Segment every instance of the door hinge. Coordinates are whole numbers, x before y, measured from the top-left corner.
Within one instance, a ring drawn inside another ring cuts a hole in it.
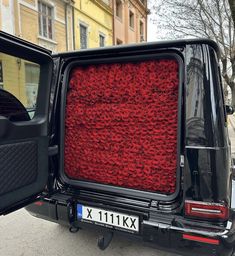
[[[49,156],[53,156],[58,154],[58,145],[53,145],[55,146],[52,146],[48,148],[48,152]]]

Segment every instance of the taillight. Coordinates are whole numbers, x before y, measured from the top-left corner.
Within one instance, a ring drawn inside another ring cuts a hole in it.
[[[42,201],[38,201],[33,203],[38,206],[42,206],[43,204],[43,202]]]
[[[229,215],[229,211],[228,207],[222,204],[217,203],[201,202],[185,200],[185,214],[186,216],[197,217],[207,219],[221,220],[225,220],[228,219]]]

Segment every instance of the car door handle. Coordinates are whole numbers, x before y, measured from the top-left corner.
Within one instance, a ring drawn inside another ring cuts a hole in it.
[[[50,146],[48,149],[49,156],[53,156],[58,154],[58,145],[52,145],[54,146]]]

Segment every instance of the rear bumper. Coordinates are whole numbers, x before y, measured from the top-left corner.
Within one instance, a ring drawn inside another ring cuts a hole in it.
[[[189,255],[193,256],[204,255],[217,255],[226,256],[233,255],[235,243],[235,226],[234,228],[235,221],[233,221],[233,227],[227,229],[223,231],[215,232],[217,231],[206,231],[197,227],[184,227],[180,228],[172,225],[170,226],[159,224],[151,223],[144,223],[144,229],[143,240],[152,240],[151,242],[159,246],[164,245],[164,248],[169,249],[182,255]]]
[[[164,218],[164,216],[159,217],[155,214],[152,218],[150,217],[146,220],[141,220],[141,229],[139,235],[130,234],[125,232],[125,234],[131,238],[140,239],[154,246],[163,250],[175,252],[181,255],[188,255],[192,256],[205,255],[213,255],[232,256],[235,248],[235,212],[231,213],[231,218],[227,223],[227,228],[221,228],[210,226],[204,227],[199,225],[195,221],[184,223],[183,219],[176,221],[176,218]],[[57,197],[51,198],[47,198],[30,205],[26,208],[33,216],[55,222],[71,226],[84,228],[89,227],[107,231],[107,229],[91,224],[83,223],[77,220],[76,215],[76,202],[70,198],[61,194],[57,194]],[[122,231],[110,230],[113,232],[120,232]],[[132,214],[141,214],[133,211]]]

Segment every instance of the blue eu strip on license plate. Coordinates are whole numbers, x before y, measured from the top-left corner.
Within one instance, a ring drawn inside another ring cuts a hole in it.
[[[77,204],[77,216],[78,220],[104,226],[111,227],[131,232],[139,232],[139,217],[137,216],[126,214],[111,211],[98,208],[81,205],[82,204]]]
[[[78,219],[82,219],[82,205],[78,204],[77,207],[77,215]]]

